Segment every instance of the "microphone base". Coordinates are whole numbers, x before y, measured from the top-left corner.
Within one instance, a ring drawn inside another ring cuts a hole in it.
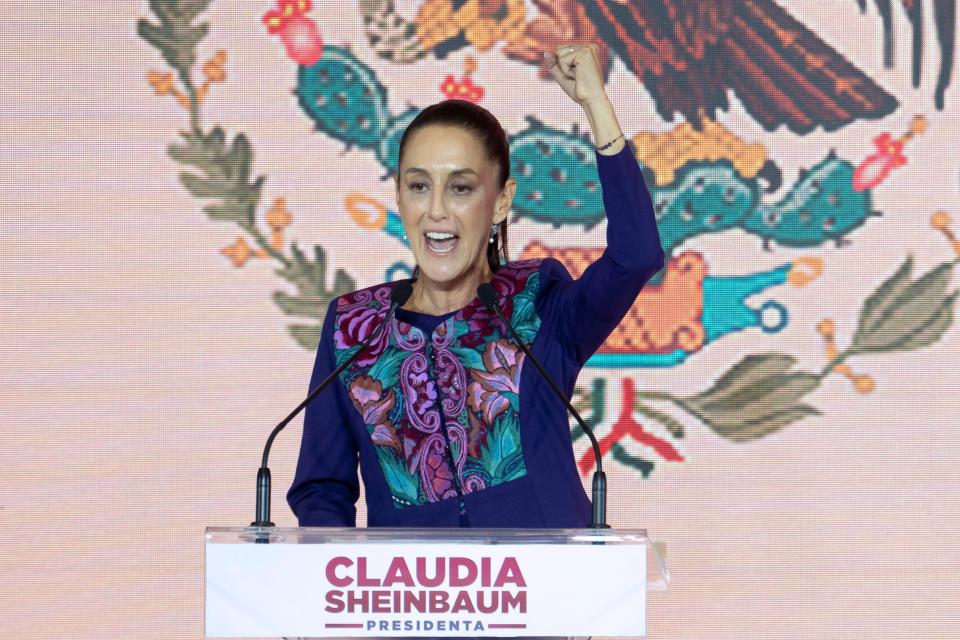
[[[598,470],[594,472],[592,487],[592,522],[591,527],[598,529],[606,529],[610,528],[606,521],[607,490],[606,477],[603,471]]]

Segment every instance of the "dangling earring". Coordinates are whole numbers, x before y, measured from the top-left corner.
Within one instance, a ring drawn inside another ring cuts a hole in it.
[[[489,238],[489,243],[492,244],[496,241],[496,238],[499,232],[499,227],[497,224],[493,224],[491,228],[491,232]]]

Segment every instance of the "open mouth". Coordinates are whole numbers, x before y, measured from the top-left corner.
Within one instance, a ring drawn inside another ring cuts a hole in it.
[[[425,243],[428,250],[436,254],[448,254],[454,249],[460,237],[452,233],[432,231],[425,233],[426,242]]]

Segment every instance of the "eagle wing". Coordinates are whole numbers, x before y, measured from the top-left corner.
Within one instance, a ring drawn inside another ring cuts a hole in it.
[[[858,119],[879,119],[897,109],[899,101],[772,0],[738,0],[734,2],[706,0],[584,0],[583,10],[611,51],[624,62],[650,92],[660,116],[671,122],[677,113],[695,123],[729,109],[728,90],[732,90],[749,114],[768,131],[784,125],[796,133],[807,133],[819,125],[830,132]]]

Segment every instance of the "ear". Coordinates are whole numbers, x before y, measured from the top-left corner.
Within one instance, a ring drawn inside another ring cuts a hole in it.
[[[516,180],[511,177],[506,182],[504,186],[497,198],[493,219],[494,224],[498,224],[506,220],[512,207],[517,185]]]

